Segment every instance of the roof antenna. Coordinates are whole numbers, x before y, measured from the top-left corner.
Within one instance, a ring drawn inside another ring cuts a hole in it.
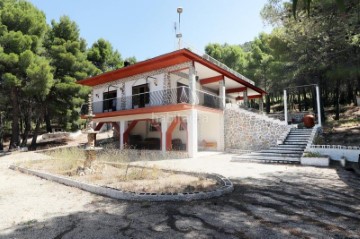
[[[181,49],[181,39],[182,37],[180,24],[181,22],[181,13],[183,12],[183,8],[182,7],[178,7],[177,10],[178,15],[179,13],[179,31],[176,35],[176,38],[178,38],[178,48]],[[175,24],[175,32],[176,30],[176,22]]]

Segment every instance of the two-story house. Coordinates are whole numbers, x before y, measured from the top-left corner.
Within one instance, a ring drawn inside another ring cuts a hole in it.
[[[127,145],[139,148],[156,149],[164,151],[171,150],[186,150],[189,157],[194,157],[200,148],[209,148],[220,151],[224,150],[224,108],[226,104],[240,102],[246,104],[249,99],[259,99],[260,108],[262,105],[262,97],[266,92],[255,86],[253,82],[237,72],[232,70],[223,64],[206,55],[199,55],[187,49],[182,49],[150,59],[109,72],[79,81],[80,84],[92,87],[94,122],[98,123],[97,130],[105,123],[112,123],[119,132],[121,150]]]

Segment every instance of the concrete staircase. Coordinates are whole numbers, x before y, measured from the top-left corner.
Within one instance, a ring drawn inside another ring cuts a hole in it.
[[[233,157],[231,162],[248,162],[273,163],[300,163],[300,159],[306,147],[308,141],[311,135],[312,129],[302,129],[292,128],[282,144],[270,147],[269,149],[253,152]]]

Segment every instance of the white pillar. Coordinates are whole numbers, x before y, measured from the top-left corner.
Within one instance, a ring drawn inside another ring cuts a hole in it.
[[[285,89],[284,91],[284,116],[286,124],[288,124],[288,118],[287,103],[287,93]]]
[[[120,150],[124,149],[124,136],[123,138],[124,133],[126,130],[127,126],[126,121],[122,120],[120,122],[120,137],[119,135],[120,139]]]
[[[166,136],[167,126],[168,128],[167,123],[167,117],[165,116],[164,115],[161,119],[161,135],[162,133],[161,142],[161,149],[162,153],[166,154]]]
[[[318,120],[318,124],[321,128],[322,125],[321,118],[321,111],[320,96],[319,86],[317,84],[316,86],[316,90],[317,106],[317,110]]]
[[[261,98],[259,98],[259,111],[261,112],[265,111],[264,110],[263,104],[264,106],[263,101],[263,94],[261,94]]]
[[[198,114],[197,110],[193,109],[191,110],[190,111],[190,115],[189,113],[187,121],[188,125],[188,151],[189,157],[193,158],[197,156],[196,155],[198,151]]]
[[[219,92],[220,100],[219,98],[220,102],[218,103],[220,103],[220,107],[221,109],[225,109],[226,101],[226,97],[225,80],[223,79],[219,81]]]
[[[245,91],[243,91],[243,97],[244,107],[247,108],[248,108],[249,104],[248,105],[248,100],[247,87]]]
[[[195,68],[192,64],[189,69],[189,77],[190,99],[190,104],[195,105],[196,103],[197,96],[196,95],[196,81]]]

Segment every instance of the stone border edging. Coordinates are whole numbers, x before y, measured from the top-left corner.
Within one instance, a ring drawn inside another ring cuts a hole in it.
[[[10,165],[10,169],[19,171],[23,173],[34,175],[44,179],[63,184],[69,186],[76,187],[83,190],[100,195],[105,196],[116,199],[134,201],[184,201],[201,200],[208,199],[221,196],[228,193],[232,192],[234,190],[233,183],[228,179],[220,175],[216,174],[206,174],[194,173],[180,172],[187,174],[200,175],[212,178],[219,182],[223,185],[214,190],[210,191],[205,191],[185,193],[139,193],[124,191],[108,187],[104,187],[86,183],[78,181],[68,178],[43,172],[28,169],[13,165]]]

